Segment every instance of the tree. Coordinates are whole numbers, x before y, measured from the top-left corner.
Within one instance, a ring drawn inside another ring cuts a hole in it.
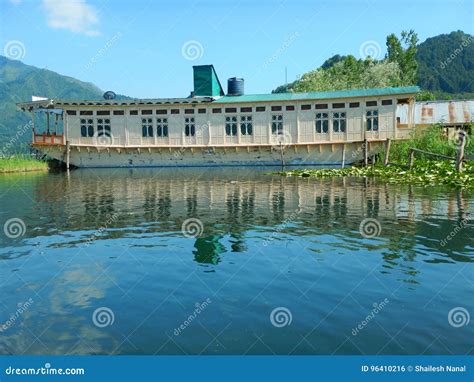
[[[402,31],[400,40],[395,34],[390,34],[387,38],[386,42],[387,48],[387,52],[386,59],[390,62],[398,63],[401,73],[400,79],[402,86],[413,85],[417,84],[417,78],[418,64],[416,58],[418,38],[417,34],[412,30],[408,31],[410,32]]]

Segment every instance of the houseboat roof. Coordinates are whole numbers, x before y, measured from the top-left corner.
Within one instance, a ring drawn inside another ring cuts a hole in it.
[[[377,89],[355,89],[334,91],[318,92],[294,93],[282,93],[260,94],[254,94],[235,96],[225,96],[213,102],[217,103],[256,102],[290,101],[305,100],[321,100],[328,99],[349,98],[394,95],[415,94],[421,90],[418,86],[410,86],[408,87],[376,88]]]
[[[380,96],[401,95],[407,95],[416,94],[420,90],[418,86],[410,86],[408,87],[399,87],[372,89],[355,89],[323,92],[289,93],[253,94],[234,96],[210,97],[205,96],[201,97],[145,99],[81,100],[53,99],[47,99],[29,102],[18,103],[17,105],[20,109],[25,110],[40,108],[54,108],[64,106],[134,106],[186,104],[194,104],[211,103],[215,104],[226,103],[280,102],[288,101],[309,100],[313,101],[331,99],[350,98]]]

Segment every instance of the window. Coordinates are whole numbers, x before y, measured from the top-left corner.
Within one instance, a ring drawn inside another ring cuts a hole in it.
[[[142,137],[153,137],[153,119],[151,118],[142,118]]]
[[[333,105],[332,103],[332,108],[343,108],[345,107],[345,103],[334,103]]]
[[[138,115],[138,111],[136,110],[130,110],[130,115]]]
[[[124,115],[124,110],[114,110],[113,113],[113,115]]]
[[[194,114],[194,109],[185,109],[185,114]]]
[[[81,137],[92,137],[94,136],[94,132],[93,119],[81,119],[80,122],[81,133]]]
[[[185,118],[185,135],[188,136],[195,136],[195,121],[194,117],[188,117],[190,118]]]
[[[333,115],[333,131],[336,133],[344,133],[346,129],[346,113],[344,112],[334,112]]]
[[[165,109],[157,109],[156,112],[156,114],[161,115],[165,115],[167,114],[167,110]]]
[[[91,111],[80,111],[80,115],[93,115],[93,112]]]
[[[212,113],[221,113],[221,108],[213,108],[212,111]]]
[[[143,115],[151,115],[153,113],[152,110],[142,110],[141,113]]]
[[[316,104],[315,107],[317,109],[326,109],[328,108],[328,104]]]
[[[328,133],[329,129],[329,122],[328,113],[316,113],[316,133],[320,133],[318,134],[324,133],[324,134]]]
[[[225,112],[228,113],[236,113],[237,111],[237,109],[235,108],[225,108]]]
[[[280,106],[272,106],[271,109],[271,111],[281,111],[282,109],[282,107]]]
[[[157,133],[157,137],[168,137],[168,125],[167,118],[158,118],[156,119]]]
[[[311,110],[311,105],[301,105],[301,110]]]
[[[206,113],[206,109],[204,108],[200,108],[199,110],[198,108],[198,113],[201,114],[205,114]]]
[[[350,104],[349,102],[349,107],[352,108],[356,108],[360,107],[360,103],[358,102],[351,102]]]
[[[229,136],[236,136],[237,134],[237,117],[235,116],[231,116],[233,117],[226,117],[225,121],[225,127],[226,135]]]
[[[100,116],[109,115],[110,115],[110,111],[108,110],[98,110],[97,112],[96,110],[96,115]]]
[[[282,135],[283,133],[283,116],[280,114],[276,115],[272,115],[272,134],[277,135]]]
[[[245,113],[251,113],[252,111],[252,107],[241,107],[240,110],[240,112]]]
[[[388,100],[382,100],[381,104],[385,106],[389,105],[392,105],[392,100],[390,99]]]
[[[171,109],[171,114],[179,114],[180,112],[180,110],[178,109]]]
[[[366,112],[367,127],[367,131],[378,131],[378,111],[376,110],[370,110]]]
[[[97,135],[98,137],[103,136],[111,137],[110,119],[106,118],[106,119],[99,118],[98,120],[97,118]]]
[[[261,107],[256,107],[256,112],[263,112],[265,111],[265,107],[263,106],[259,106]]]
[[[252,116],[248,115],[250,116],[241,116],[241,121],[240,126],[242,136],[243,135],[252,135],[253,126],[252,123]]]
[[[70,115],[76,115],[76,111],[74,110],[67,110],[67,114]]]
[[[366,106],[370,107],[375,106],[377,106],[377,101],[367,101],[366,104]]]
[[[295,110],[295,106],[291,105],[287,105],[286,107],[286,111],[293,111]]]

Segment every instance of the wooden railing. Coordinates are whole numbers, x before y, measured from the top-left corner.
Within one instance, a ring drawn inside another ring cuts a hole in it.
[[[40,134],[34,133],[33,138],[33,143],[41,145],[41,144],[48,145],[63,145],[64,143],[64,135],[62,134],[51,134],[44,133]]]

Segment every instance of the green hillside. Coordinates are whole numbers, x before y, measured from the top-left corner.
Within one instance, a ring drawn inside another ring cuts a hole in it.
[[[28,123],[30,119],[28,115],[17,111],[15,104],[18,102],[30,101],[32,95],[57,98],[101,99],[103,92],[93,84],[80,81],[71,77],[63,76],[50,70],[42,69],[27,65],[19,61],[0,56],[0,143],[5,142],[12,138],[21,127]],[[32,136],[25,134],[21,138],[21,142],[28,142]]]

